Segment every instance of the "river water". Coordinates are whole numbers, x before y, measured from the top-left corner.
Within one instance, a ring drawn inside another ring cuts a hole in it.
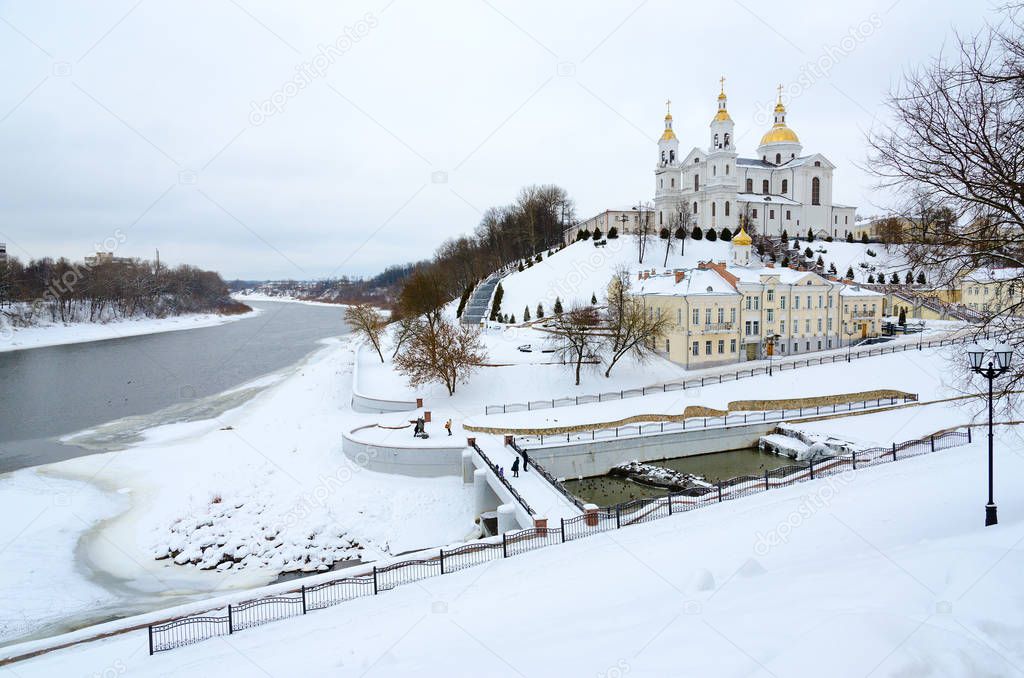
[[[346,333],[342,308],[278,302],[248,302],[262,311],[259,315],[211,327],[0,353],[0,473],[103,451],[122,449],[136,441],[140,432],[155,425],[210,418],[249,399],[268,384],[237,388],[297,363],[316,348],[320,339]],[[75,436],[75,444],[60,443],[60,438],[79,431],[94,429],[93,435]]]

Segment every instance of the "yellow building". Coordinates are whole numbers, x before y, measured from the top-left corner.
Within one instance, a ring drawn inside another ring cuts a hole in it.
[[[790,355],[832,349],[880,335],[884,300],[882,294],[827,278],[812,271],[765,266],[753,255],[749,236],[742,230],[732,241],[731,262],[704,262],[695,269],[640,273],[636,294],[642,298],[650,313],[668,318],[669,328],[658,347],[672,361],[694,369],[778,355]]]
[[[1024,315],[1024,311],[1019,307],[1024,303],[1024,269],[1016,268],[1003,268],[1001,269],[978,269],[965,276],[961,284],[961,302],[973,311],[993,313],[1010,309],[1016,315]]]

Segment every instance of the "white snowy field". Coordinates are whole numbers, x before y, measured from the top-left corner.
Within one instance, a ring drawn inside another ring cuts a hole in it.
[[[140,676],[216,675],[449,676],[649,676],[688,675],[743,676],[1016,676],[1024,662],[1024,588],[1024,495],[1014,490],[1024,469],[1024,443],[1015,429],[1000,428],[996,461],[996,495],[1001,523],[984,528],[985,454],[980,443],[793,486],[502,560],[319,611],[150,657],[144,630],[54,652],[13,665],[8,674],[19,678],[101,674],[108,669]]]
[[[263,293],[252,292],[250,293],[236,293],[231,295],[233,299],[243,302],[250,301],[260,301],[286,303],[294,303],[315,306],[323,306],[344,309],[345,305],[341,304],[299,299],[288,296],[279,296],[263,294]]]
[[[341,433],[366,421],[350,409],[353,352],[348,338],[331,340],[278,381],[241,406],[210,420],[172,424],[147,431],[144,441],[127,450],[87,456],[0,476],[0,572],[0,620],[0,643],[33,632],[48,632],[67,621],[96,621],[92,612],[161,607],[205,593],[267,584],[283,571],[323,571],[334,560],[370,559],[418,548],[460,541],[473,530],[472,495],[459,478],[417,479],[372,473],[349,461],[341,451]]]
[[[564,309],[575,303],[588,305],[593,294],[601,304],[605,300],[607,285],[617,267],[628,268],[635,279],[636,271],[653,269],[694,268],[702,261],[729,261],[729,242],[686,239],[683,254],[677,241],[673,240],[672,250],[665,261],[665,242],[656,237],[649,240],[643,262],[639,261],[637,238],[632,235],[610,240],[604,247],[595,247],[591,240],[576,242],[557,252],[521,272],[515,272],[501,281],[504,292],[501,310],[522,322],[524,309],[529,308],[531,317],[536,320],[536,306],[540,302],[546,315],[552,314],[556,299],[561,299]],[[835,264],[838,276],[844,276],[851,266],[854,270],[854,280],[865,283],[869,273],[905,272],[907,263],[897,251],[878,244],[815,241],[809,244],[816,258],[821,255],[827,271],[830,264]],[[801,239],[800,252],[809,245]]]
[[[163,332],[194,329],[219,325],[247,318],[251,318],[260,313],[258,308],[246,313],[232,315],[210,314],[189,314],[164,318],[135,318],[99,323],[82,322],[61,324],[57,323],[28,327],[15,327],[0,323],[0,352],[13,351],[59,345],[106,340]]]
[[[771,376],[763,375],[696,388],[578,406],[490,415],[473,415],[464,424],[508,429],[567,426],[616,421],[627,417],[656,413],[680,414],[690,405],[726,409],[730,401],[762,398],[787,399],[869,391],[876,389],[894,389],[916,394],[924,401],[964,395],[964,385],[952,370],[952,365],[962,354],[963,346],[954,346],[902,352],[859,359],[851,363],[839,362],[776,372]]]

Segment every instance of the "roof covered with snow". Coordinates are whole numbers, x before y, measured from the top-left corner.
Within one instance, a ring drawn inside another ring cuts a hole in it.
[[[986,269],[977,269],[968,274],[964,279],[970,282],[987,283],[1014,280],[1024,278],[1024,268],[988,268]]]
[[[771,194],[747,193],[738,193],[737,200],[741,202],[774,204],[790,206],[799,206],[801,203],[781,195]]]
[[[739,294],[727,280],[714,270],[694,269],[688,269],[682,272],[682,279],[677,284],[675,273],[671,272],[655,275],[639,282],[637,288],[639,294],[646,294],[676,296],[707,295],[732,295]]]

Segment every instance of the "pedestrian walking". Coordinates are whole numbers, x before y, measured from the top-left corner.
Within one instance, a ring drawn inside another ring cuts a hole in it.
[[[515,458],[511,467],[512,473],[513,473],[513,477],[518,478],[519,476],[519,458]]]
[[[504,477],[504,471],[503,467],[499,466],[498,469],[498,477],[503,479]]]
[[[522,451],[523,463],[523,470],[524,472],[528,471],[528,464],[529,460],[527,451],[525,449]]]
[[[449,417],[446,422],[444,426],[447,431],[448,436],[452,435],[451,427],[452,429],[452,421]]]

